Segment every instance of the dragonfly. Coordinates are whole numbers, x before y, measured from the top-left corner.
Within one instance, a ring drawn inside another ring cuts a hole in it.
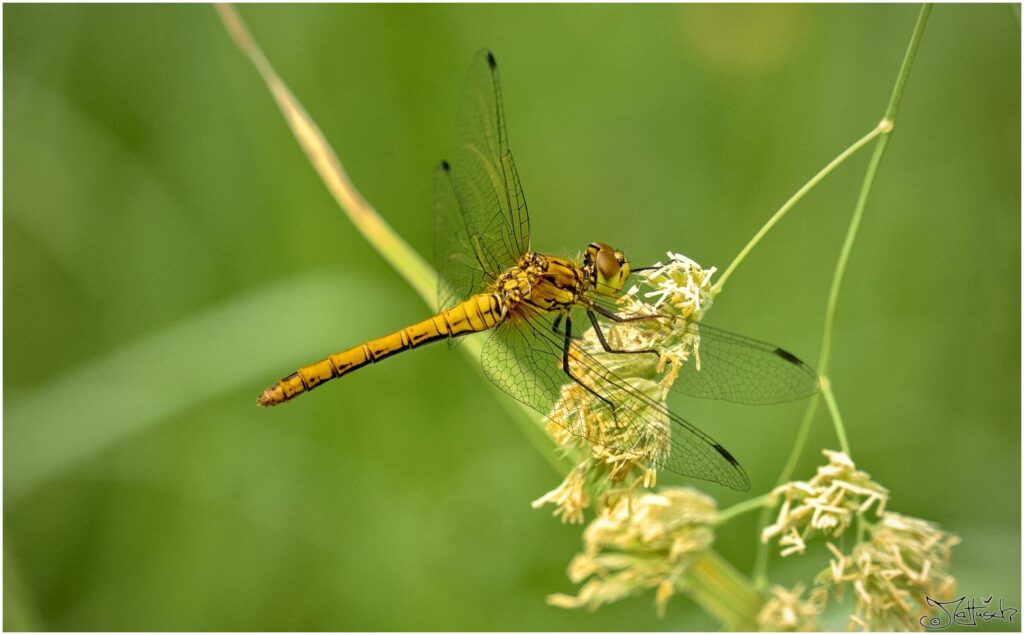
[[[458,145],[451,162],[442,161],[435,171],[435,262],[438,275],[439,312],[429,318],[307,365],[271,385],[257,399],[260,407],[281,404],[335,379],[401,352],[445,339],[454,347],[464,335],[491,332],[481,349],[481,362],[486,375],[508,395],[550,418],[553,411],[599,414],[614,422],[620,431],[612,437],[599,434],[580,417],[555,419],[558,424],[594,445],[613,444],[612,450],[646,460],[658,468],[743,491],[750,488],[749,478],[737,459],[720,444],[621,373],[623,365],[607,363],[608,355],[630,358],[660,354],[656,348],[640,350],[618,348],[610,342],[610,328],[636,320],[679,319],[665,316],[623,314],[617,302],[631,276],[646,268],[633,269],[623,252],[603,242],[591,242],[576,260],[532,251],[529,212],[520,179],[509,147],[497,63],[493,54],[485,49],[475,56],[458,115]],[[796,356],[776,346],[700,323],[682,325],[699,333],[700,368],[687,364],[671,390],[692,396],[750,404],[772,404],[808,397],[818,389],[817,374]],[[592,327],[603,354],[584,344],[578,328]],[[640,441],[654,433],[667,436],[662,450],[656,452]],[[566,391],[568,385],[580,385],[584,390]]]

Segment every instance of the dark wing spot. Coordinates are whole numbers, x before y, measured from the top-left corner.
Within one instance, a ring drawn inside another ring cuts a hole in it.
[[[448,171],[450,171],[451,167],[447,160],[442,160],[440,167],[447,172]]]
[[[488,50],[487,55],[487,60],[490,68],[494,69],[497,65],[496,60],[492,52]]]
[[[714,447],[725,459],[735,466],[739,467],[739,463],[722,445],[715,443]]]
[[[795,365],[802,365],[801,360],[791,353],[780,348],[776,348],[775,354],[781,357],[787,361]]]

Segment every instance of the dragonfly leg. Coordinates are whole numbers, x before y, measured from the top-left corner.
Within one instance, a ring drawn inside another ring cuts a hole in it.
[[[553,332],[560,335],[562,331],[560,327],[562,320],[567,316],[563,313],[559,313],[556,317],[552,325]],[[571,335],[572,338],[577,340],[582,339],[582,336]]]
[[[637,350],[617,349],[612,348],[608,342],[597,318],[593,311],[588,310],[587,314],[592,324],[599,341],[606,352],[610,353],[633,354],[650,353],[660,357],[660,352],[654,349],[641,349]]]
[[[610,410],[614,415],[615,411],[615,406],[610,400],[599,394],[573,374],[570,368],[569,361],[572,336],[571,317],[565,316],[565,331],[563,351],[563,370],[570,378],[584,388],[594,396],[602,401]]]
[[[552,325],[552,329],[556,334],[560,332],[560,327],[562,319],[566,316],[562,313],[559,313],[556,317]]]

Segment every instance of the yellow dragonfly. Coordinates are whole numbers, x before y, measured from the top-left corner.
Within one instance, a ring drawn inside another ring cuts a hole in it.
[[[612,450],[641,458],[662,469],[746,491],[750,485],[746,472],[725,448],[621,374],[622,364],[607,364],[607,355],[622,355],[626,359],[659,354],[658,349],[624,350],[609,343],[609,328],[633,321],[679,319],[658,315],[623,315],[617,300],[632,272],[625,254],[602,242],[592,242],[577,261],[532,251],[526,201],[508,143],[496,60],[488,50],[475,57],[459,116],[459,144],[452,163],[445,161],[435,170],[435,252],[441,312],[425,320],[305,366],[268,387],[257,399],[260,406],[277,405],[362,367],[409,349],[444,339],[455,345],[463,335],[492,331],[481,352],[485,375],[511,396],[550,418],[553,411],[599,414],[614,422],[620,431],[613,437],[599,434],[581,417],[559,417],[556,422],[595,445],[614,444]],[[685,367],[671,389],[693,396],[753,404],[777,403],[809,396],[818,388],[816,372],[792,354],[772,345],[695,322],[680,326],[699,334],[700,368],[694,363]],[[605,354],[594,355],[573,326],[590,325]],[[642,440],[654,434],[668,437],[656,453]],[[566,385],[582,385],[583,391],[566,391]]]

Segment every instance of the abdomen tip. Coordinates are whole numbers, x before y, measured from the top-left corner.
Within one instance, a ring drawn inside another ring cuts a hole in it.
[[[275,405],[281,401],[276,398],[274,388],[268,388],[257,398],[257,405],[261,407],[267,407]]]

